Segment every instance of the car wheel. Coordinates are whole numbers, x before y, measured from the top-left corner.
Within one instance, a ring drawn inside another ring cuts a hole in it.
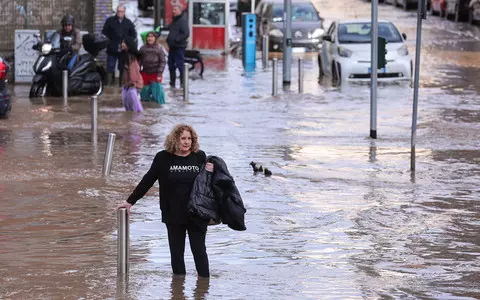
[[[9,111],[8,110],[4,111],[6,112],[0,113],[0,119],[8,119],[9,115]]]
[[[325,74],[324,75],[322,60],[320,55],[319,54],[317,58],[318,58],[319,74],[319,79],[323,78]]]
[[[339,85],[341,82],[341,69],[339,65],[334,61],[332,64],[332,82]]]

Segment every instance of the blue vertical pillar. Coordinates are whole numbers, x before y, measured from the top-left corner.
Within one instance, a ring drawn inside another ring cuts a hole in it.
[[[242,26],[243,24],[242,33],[242,58],[244,69],[248,71],[255,71],[256,55],[256,15],[251,13],[242,13]]]

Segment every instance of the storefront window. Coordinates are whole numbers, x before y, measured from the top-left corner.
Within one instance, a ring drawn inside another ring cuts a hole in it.
[[[193,25],[225,25],[225,3],[193,3]]]

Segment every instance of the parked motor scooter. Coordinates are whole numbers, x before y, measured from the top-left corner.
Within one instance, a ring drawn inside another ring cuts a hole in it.
[[[41,97],[48,95],[55,96],[61,96],[63,92],[62,90],[63,70],[68,70],[67,66],[72,56],[72,52],[64,51],[60,50],[60,36],[57,32],[51,31],[47,31],[43,41],[40,40],[33,48],[39,52],[39,56],[34,65],[34,69],[35,75],[33,79],[30,91],[30,98]],[[108,39],[102,35],[87,34],[83,36],[83,45],[88,54],[78,55],[75,65],[69,70],[68,83],[68,95],[100,95],[103,91],[103,83],[106,77],[106,73],[103,67],[97,64],[96,57],[100,51],[106,48],[108,44]],[[35,36],[39,39],[39,34]]]
[[[0,118],[7,118],[9,113],[11,110],[11,96],[9,92],[7,82],[8,82],[7,77],[8,72],[9,68],[8,64],[0,57]]]

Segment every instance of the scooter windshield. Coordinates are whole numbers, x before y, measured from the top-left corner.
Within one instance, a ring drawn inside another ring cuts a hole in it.
[[[45,33],[45,42],[49,42],[52,44],[52,48],[55,49],[59,49],[60,47],[60,36],[58,32],[51,30],[46,32]]]

